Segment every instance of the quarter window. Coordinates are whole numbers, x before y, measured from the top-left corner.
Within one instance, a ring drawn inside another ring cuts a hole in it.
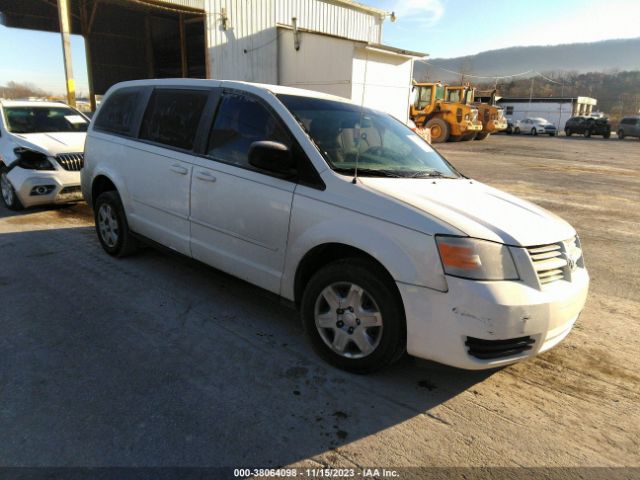
[[[133,124],[136,114],[139,100],[141,96],[141,89],[130,89],[118,90],[110,95],[106,102],[100,108],[95,123],[95,129],[102,130],[130,136],[133,135]]]
[[[265,140],[283,143],[288,147],[292,147],[290,138],[278,120],[262,105],[254,99],[239,94],[227,94],[222,99],[208,142],[207,155],[224,162],[251,169],[248,159],[249,148],[253,142]]]
[[[140,138],[165,145],[188,150],[192,149],[202,113],[208,97],[208,91],[170,90],[155,90],[149,101],[143,120],[140,132]]]

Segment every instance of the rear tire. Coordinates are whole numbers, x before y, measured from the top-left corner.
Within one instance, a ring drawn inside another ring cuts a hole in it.
[[[516,127],[514,130],[514,134],[520,134],[520,130],[519,127]]]
[[[355,373],[369,373],[380,369],[399,359],[406,350],[406,325],[403,307],[395,286],[386,272],[372,262],[356,258],[350,258],[331,263],[314,274],[307,284],[301,302],[301,316],[306,335],[318,355],[333,366]]]
[[[610,138],[611,134],[610,132],[607,132],[603,134],[603,138],[608,139]]]
[[[531,130],[531,134],[534,136],[537,136],[538,134],[537,130],[538,129],[534,128]]]
[[[24,208],[17,195],[13,186],[8,178],[8,174],[9,170],[5,165],[0,168],[0,189],[2,194],[2,198],[4,203],[8,209],[16,211],[22,210]]]
[[[97,236],[104,250],[110,255],[117,257],[124,257],[135,253],[138,249],[138,243],[131,233],[129,229],[121,199],[116,191],[109,191],[101,193],[96,200],[94,208],[94,214]]]
[[[569,137],[571,136],[573,132],[569,129],[567,129],[569,128],[565,129],[565,134],[568,138]]]
[[[490,133],[484,132],[480,132],[475,136],[474,140],[483,140],[489,137],[490,135]]]
[[[584,137],[586,138],[590,138],[591,136],[591,131],[588,129],[586,129],[584,133]]]
[[[431,135],[431,139],[432,143],[443,143],[449,140],[450,134],[450,128],[449,124],[440,118],[432,118],[426,123],[425,127],[430,129]]]

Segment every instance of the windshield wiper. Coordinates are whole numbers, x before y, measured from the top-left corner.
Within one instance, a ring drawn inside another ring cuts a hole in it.
[[[406,176],[390,170],[380,169],[358,168],[358,176],[377,176],[386,177],[401,178]],[[351,174],[355,173],[355,168],[334,168],[334,170],[340,173]]]
[[[433,170],[435,171],[419,171],[414,173],[409,176],[412,178],[423,178],[427,177],[440,178],[455,178],[453,177],[447,176],[442,173],[442,172],[437,171]]]

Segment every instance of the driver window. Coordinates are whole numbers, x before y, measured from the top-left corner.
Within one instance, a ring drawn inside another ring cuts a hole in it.
[[[268,140],[282,143],[291,148],[292,144],[289,136],[281,124],[264,106],[254,99],[239,94],[226,94],[221,101],[208,142],[207,155],[223,162],[233,164],[241,167],[253,169],[249,164],[248,155],[251,144],[256,141]]]

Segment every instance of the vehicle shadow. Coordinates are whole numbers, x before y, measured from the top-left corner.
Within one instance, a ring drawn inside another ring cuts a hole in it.
[[[112,259],[101,250],[91,226],[0,234],[0,294],[4,300],[0,341],[0,403],[3,408],[3,427],[0,431],[0,455],[4,465],[85,466],[133,466],[264,467],[289,465],[379,434],[401,439],[388,431],[418,416],[424,429],[448,427],[450,420],[435,408],[489,377],[493,372],[468,372],[406,357],[385,371],[367,376],[357,376],[331,368],[318,359],[305,341],[296,312],[272,295],[235,278],[191,260],[151,249],[125,260]],[[338,465],[345,461],[337,455],[324,461]]]

